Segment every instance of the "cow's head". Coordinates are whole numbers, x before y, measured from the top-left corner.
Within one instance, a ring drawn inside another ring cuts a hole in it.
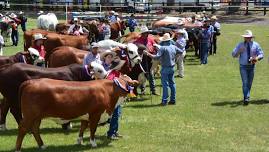
[[[91,74],[95,76],[95,78],[100,79],[104,79],[106,77],[107,73],[107,72],[101,64],[95,62],[91,62],[89,66],[89,67]]]
[[[138,48],[135,44],[131,43],[128,43],[127,46],[127,50],[129,58],[131,62],[131,66],[134,67],[135,65],[136,64],[141,62],[142,60],[138,53]]]

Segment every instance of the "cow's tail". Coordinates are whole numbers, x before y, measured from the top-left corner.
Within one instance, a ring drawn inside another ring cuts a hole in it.
[[[22,104],[21,101],[22,103],[21,97],[22,99],[22,94],[25,87],[26,87],[30,84],[32,80],[28,80],[24,82],[20,85],[20,86],[19,90],[18,95],[19,102],[18,103],[20,108]]]

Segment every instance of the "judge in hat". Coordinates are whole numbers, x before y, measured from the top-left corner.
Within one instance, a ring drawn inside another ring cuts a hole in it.
[[[175,59],[177,54],[182,54],[183,52],[183,50],[172,44],[171,43],[172,38],[171,38],[169,33],[165,33],[163,37],[160,38],[161,43],[162,41],[162,45],[159,49],[156,55],[153,54],[149,52],[145,52],[146,55],[156,60],[160,60],[161,64],[161,79],[163,92],[162,99],[160,105],[162,106],[166,106],[167,104],[171,105],[175,105],[176,103],[176,85],[174,79],[174,73]],[[170,88],[171,94],[169,99],[168,90],[168,86]]]
[[[264,54],[260,46],[257,42],[253,41],[254,36],[251,30],[246,30],[244,34],[240,36],[242,36],[244,41],[241,42],[237,44],[232,53],[233,58],[239,58],[239,62],[240,72],[242,83],[243,99],[243,103],[244,105],[248,105],[250,101],[250,92],[254,76],[256,63],[262,59],[263,59]]]

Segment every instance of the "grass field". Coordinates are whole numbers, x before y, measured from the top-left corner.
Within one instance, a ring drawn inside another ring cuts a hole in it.
[[[111,152],[118,151],[153,152],[237,152],[260,152],[269,151],[269,111],[269,74],[267,58],[269,51],[268,35],[269,31],[268,26],[263,26],[244,24],[222,24],[222,34],[219,38],[218,43],[219,48],[216,56],[210,56],[208,65],[204,66],[200,66],[198,60],[193,56],[194,52],[188,52],[185,64],[185,79],[176,78],[177,92],[177,105],[162,107],[157,106],[161,100],[161,96],[154,96],[151,101],[150,96],[146,96],[144,101],[127,102],[124,104],[123,113],[120,123],[120,131],[125,137],[117,141],[111,141],[107,140],[105,134],[107,130],[107,126],[98,128],[97,133],[96,132],[98,148],[90,148],[89,143],[89,133],[86,132],[85,145],[81,146],[77,146],[74,144],[78,135],[79,125],[78,121],[74,123],[74,127],[71,131],[67,132],[62,131],[59,125],[50,120],[42,120],[41,136],[48,147],[44,152],[67,152],[92,151],[96,152],[103,151]],[[242,98],[241,83],[238,61],[231,57],[231,52],[237,43],[242,40],[241,34],[247,29],[251,29],[256,36],[255,40],[261,44],[265,54],[265,59],[257,64],[255,76],[251,96],[251,103],[247,106],[243,106],[241,102]],[[8,131],[0,132],[0,152],[7,151],[14,151],[17,134],[17,124],[10,114],[7,120]],[[29,134],[24,138],[23,151],[31,152],[38,151],[36,143],[33,136]],[[22,50],[22,45],[18,47],[5,47],[5,54],[9,55]],[[30,19],[30,28],[34,27],[34,21]],[[156,83],[160,84],[159,78]]]

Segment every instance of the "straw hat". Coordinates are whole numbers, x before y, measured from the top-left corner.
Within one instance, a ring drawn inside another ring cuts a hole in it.
[[[36,14],[40,15],[44,13],[43,11],[40,11]]]
[[[213,20],[217,20],[218,19],[215,15],[210,18]]]
[[[171,38],[169,33],[165,33],[162,38],[161,36],[159,39],[161,41],[168,41],[173,39]]]
[[[116,53],[111,51],[112,50],[106,50],[100,54],[100,56],[101,60],[105,60],[103,59],[108,55],[112,55],[112,57],[113,59],[116,55]]]
[[[74,21],[78,21],[78,18],[76,17],[72,20]]]
[[[16,14],[12,13],[8,16],[11,18],[16,18],[18,16]]]
[[[149,30],[147,26],[142,26],[140,30],[142,34],[143,33],[148,33],[152,31],[150,30]]]
[[[42,39],[40,40],[43,40],[48,39],[46,37],[42,37],[44,36],[40,33],[38,33],[33,36],[34,40],[34,41]]]
[[[25,13],[22,11],[21,10],[18,14],[22,15],[23,14]]]
[[[250,38],[254,37],[254,36],[251,30],[246,30],[244,34],[242,35],[241,36],[245,38]]]

